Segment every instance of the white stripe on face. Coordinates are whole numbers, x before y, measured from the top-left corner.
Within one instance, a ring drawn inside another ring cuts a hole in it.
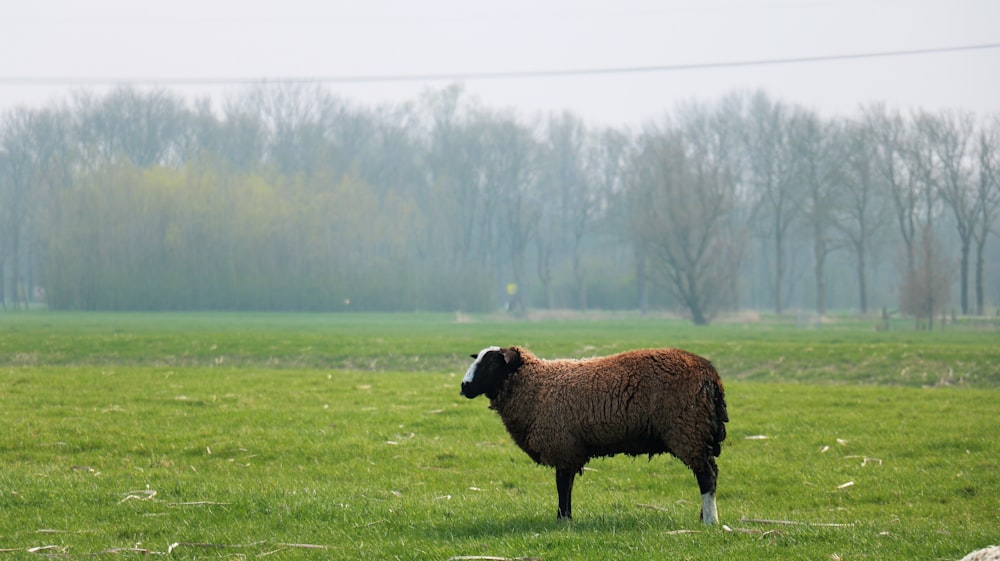
[[[471,382],[474,376],[475,370],[486,353],[493,351],[499,351],[501,347],[491,346],[481,350],[477,357],[468,370],[462,381],[462,384],[466,384]]]

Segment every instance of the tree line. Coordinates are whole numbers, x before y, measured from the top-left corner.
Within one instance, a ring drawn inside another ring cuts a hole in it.
[[[862,108],[851,118],[822,118],[815,111],[756,92],[734,92],[715,101],[684,103],[638,129],[592,126],[571,112],[531,116],[483,105],[457,85],[429,92],[407,103],[372,107],[341,99],[319,85],[274,84],[249,87],[220,102],[193,101],[165,89],[119,88],[105,94],[78,93],[40,108],[15,108],[0,115],[0,296],[6,309],[41,301],[53,309],[116,310],[487,310],[541,308],[674,310],[703,325],[726,311],[810,309],[822,317],[829,309],[894,310],[931,322],[943,312],[984,315],[999,299],[998,251],[988,241],[997,231],[1000,208],[1000,119],[955,111],[903,111],[877,103]]]

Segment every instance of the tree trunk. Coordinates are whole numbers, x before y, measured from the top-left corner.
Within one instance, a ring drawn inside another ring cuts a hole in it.
[[[968,307],[969,265],[969,261],[970,247],[971,243],[968,236],[964,236],[961,242],[960,280],[960,298],[962,314],[968,315],[969,305]]]
[[[573,273],[576,284],[578,302],[578,306],[581,311],[586,311],[588,308],[588,302],[587,298],[585,273],[582,266],[579,248],[580,244],[580,238],[578,235],[574,244],[574,248],[572,258]]]
[[[975,285],[976,295],[976,316],[983,316],[985,312],[985,292],[984,288],[985,248],[986,237],[984,235],[981,239],[977,240],[976,249]]]
[[[585,274],[579,262],[579,257],[574,257],[574,276],[576,283],[578,299],[578,306],[581,311],[586,311],[589,307],[587,295],[587,291]]]
[[[20,304],[22,295],[20,288],[21,275],[20,268],[21,253],[20,248],[20,236],[19,232],[15,231],[13,236],[11,236],[11,282],[13,309],[17,310],[20,309]],[[14,228],[19,228],[15,223]]]
[[[859,245],[857,249],[858,266],[857,267],[859,294],[859,301],[861,313],[866,314],[868,309],[867,290],[867,283],[866,260],[864,252],[864,247]]]
[[[817,238],[815,242],[815,264],[814,268],[816,295],[816,312],[820,318],[825,317],[826,306],[825,260],[826,252],[823,241]]]
[[[701,309],[697,306],[691,306],[692,318],[693,324],[698,326],[707,325],[708,323],[704,314]]]
[[[554,291],[552,283],[553,278],[551,264],[551,252],[546,245],[539,243],[538,270],[538,277],[543,286],[546,299],[546,308],[550,310],[554,309]]]
[[[926,306],[927,314],[927,331],[933,331],[934,327],[935,301],[935,296],[931,287],[933,287],[933,276],[934,272],[932,263],[925,263],[925,286],[928,287],[927,292],[927,302]]]
[[[780,316],[783,312],[782,297],[782,281],[784,264],[782,248],[782,237],[779,229],[776,224],[775,239],[775,260],[774,297],[775,313]]]
[[[638,306],[641,316],[646,316],[648,312],[649,302],[649,292],[648,265],[646,256],[644,251],[641,251],[636,257],[636,282]]]

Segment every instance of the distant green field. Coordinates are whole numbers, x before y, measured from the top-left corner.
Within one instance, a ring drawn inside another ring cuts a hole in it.
[[[942,332],[876,331],[861,321],[844,320],[817,327],[773,320],[694,328],[678,320],[606,316],[590,320],[515,321],[503,318],[426,315],[58,314],[0,314],[0,405],[7,425],[0,435],[0,559],[168,554],[170,558],[439,559],[466,556],[551,559],[956,559],[1000,536],[999,332],[957,327]],[[486,401],[460,398],[457,385],[472,353],[489,344],[524,344],[544,356],[584,356],[643,346],[681,346],[713,358],[725,380],[732,419],[720,463],[719,510],[724,527],[703,528],[698,522],[699,491],[691,473],[672,457],[596,459],[576,485],[573,523],[555,521],[556,493],[552,471],[535,465],[511,443]]]
[[[909,322],[897,321],[891,331],[874,331],[874,320],[832,319],[819,326],[794,319],[721,322],[700,328],[680,319],[643,318],[630,314],[601,314],[592,319],[513,320],[506,316],[459,316],[443,314],[342,314],[192,313],[158,314],[0,313],[0,366],[210,366],[440,372],[466,369],[468,355],[488,345],[525,345],[541,356],[591,356],[642,347],[679,346],[711,358],[725,379],[923,386],[1000,387],[1000,325],[950,326],[941,331],[915,332]]]

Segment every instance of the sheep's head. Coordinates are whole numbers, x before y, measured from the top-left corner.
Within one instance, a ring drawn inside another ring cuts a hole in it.
[[[520,353],[513,347],[504,349],[495,346],[485,348],[477,354],[470,355],[475,360],[469,368],[461,383],[461,394],[470,399],[484,394],[491,400],[496,398],[500,388],[508,375],[517,370],[522,364]]]

